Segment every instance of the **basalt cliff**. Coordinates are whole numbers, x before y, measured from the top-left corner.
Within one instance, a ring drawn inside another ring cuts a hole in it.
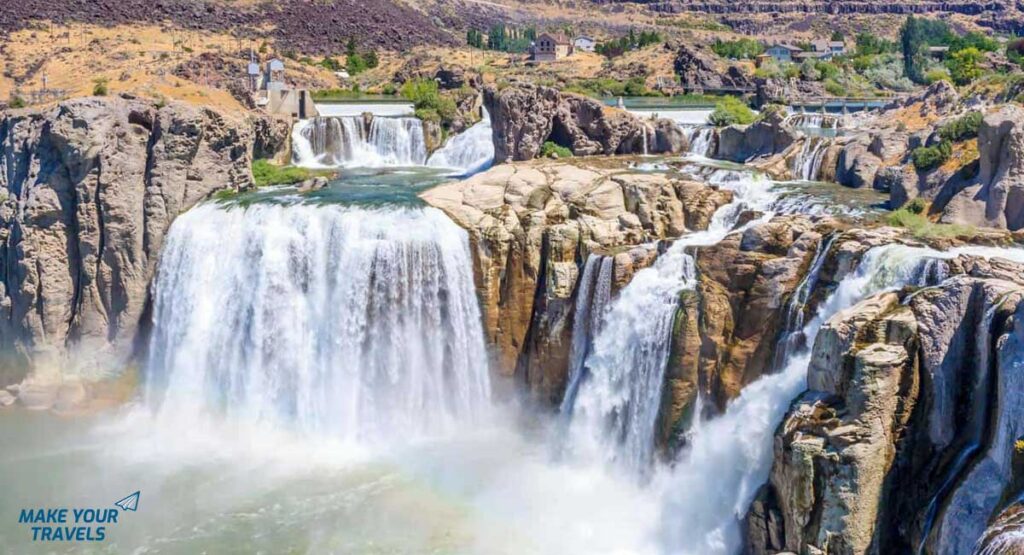
[[[254,152],[262,157],[280,148],[288,127],[274,120],[240,118],[178,103],[156,106],[149,102],[116,98],[74,99],[40,111],[9,111],[0,117],[0,190],[4,196],[0,205],[0,334],[6,352],[15,353],[5,366],[5,383],[18,382],[27,367],[34,370],[20,390],[25,404],[46,408],[57,401],[62,382],[78,377],[95,378],[108,376],[123,366],[137,347],[135,340],[146,320],[149,286],[164,237],[174,217],[215,191],[252,186],[251,164]],[[68,395],[77,396],[80,387],[76,382]]]

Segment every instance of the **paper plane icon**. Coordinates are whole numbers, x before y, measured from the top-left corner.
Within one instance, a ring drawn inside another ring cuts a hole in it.
[[[140,491],[137,491],[115,502],[115,505],[126,511],[136,511],[140,495]]]

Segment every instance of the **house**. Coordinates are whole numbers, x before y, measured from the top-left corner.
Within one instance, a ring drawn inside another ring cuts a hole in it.
[[[791,44],[779,42],[781,43],[775,43],[764,52],[780,63],[785,63],[792,62],[795,55],[803,51],[800,47]]]
[[[927,49],[928,54],[932,57],[936,58],[941,59],[945,58],[949,50],[949,46],[929,46]]]
[[[532,61],[554,61],[570,55],[573,51],[573,46],[570,40],[564,33],[559,32],[557,33],[544,33],[538,37],[532,48]]]
[[[592,37],[582,35],[575,38],[573,42],[573,49],[586,52],[595,52],[596,42]]]
[[[837,56],[843,56],[846,52],[846,46],[844,41],[833,41],[821,39],[811,42],[813,52],[823,54],[825,54],[819,58],[826,60],[830,60]]]

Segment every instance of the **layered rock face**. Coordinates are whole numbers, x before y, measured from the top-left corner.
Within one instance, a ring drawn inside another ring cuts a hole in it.
[[[1020,415],[1021,321],[1024,310],[1024,266],[1006,261],[962,256],[947,262],[948,271],[959,275],[917,293],[887,292],[871,297],[833,316],[821,329],[815,342],[808,372],[808,390],[796,400],[775,435],[774,460],[769,482],[760,492],[747,517],[748,553],[882,553],[915,552],[922,547],[929,553],[971,553],[989,521],[1020,488],[1021,466],[1015,443],[1024,429]]]
[[[554,88],[525,84],[517,84],[500,90],[489,86],[484,91],[484,103],[491,117],[496,163],[530,160],[539,156],[543,143],[550,141],[570,149],[576,155],[668,153],[676,153],[686,150],[687,146],[677,126],[669,120],[651,122],[643,120],[628,112],[607,106],[596,100],[569,93],[563,93]]]
[[[943,220],[953,222],[1015,230],[1024,228],[1024,109],[1013,105],[1005,105],[998,110],[985,116],[978,134],[978,143],[980,171],[976,183],[972,183],[955,194],[944,207]]]
[[[146,102],[111,98],[87,98],[68,101],[44,112],[11,112],[0,119],[0,180],[3,196],[0,206],[2,277],[0,311],[3,315],[0,333],[5,347],[20,355],[4,378],[5,384],[21,380],[24,367],[35,368],[29,381],[44,390],[70,376],[103,377],[127,361],[147,309],[147,289],[165,233],[174,217],[214,191],[251,186],[252,149],[269,150],[281,141],[279,125],[232,118],[207,109],[178,104],[158,108]],[[53,399],[44,394],[36,396],[43,407]]]
[[[798,133],[784,124],[785,116],[779,111],[772,111],[755,123],[746,126],[732,125],[720,130],[718,134],[718,145],[715,157],[721,159],[743,163],[759,157],[764,157],[784,153],[797,139]]]
[[[499,369],[508,375],[518,370],[524,382],[542,398],[559,401],[565,384],[571,327],[572,305],[582,265],[592,253],[614,256],[614,281],[617,288],[627,283],[632,273],[652,262],[657,253],[641,244],[707,227],[715,210],[731,200],[731,193],[703,184],[662,174],[648,174],[626,171],[623,162],[607,160],[607,168],[595,163],[581,168],[569,162],[541,161],[503,165],[460,182],[443,185],[421,194],[425,201],[447,213],[458,224],[469,231],[474,255],[475,272],[488,341],[496,347]]]

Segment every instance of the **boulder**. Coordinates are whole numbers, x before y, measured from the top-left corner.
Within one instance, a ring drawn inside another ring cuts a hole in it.
[[[530,160],[537,157],[544,142],[550,141],[570,149],[574,155],[604,155],[644,153],[645,144],[649,153],[669,152],[681,144],[666,133],[664,123],[660,124],[662,131],[660,141],[655,126],[626,111],[607,106],[597,100],[569,93],[563,93],[553,88],[528,84],[517,84],[500,89],[489,87],[484,90],[484,103],[491,117],[496,163]]]
[[[784,124],[785,116],[781,111],[773,110],[765,113],[760,120],[750,125],[732,125],[720,130],[718,136],[718,146],[715,156],[717,158],[741,163],[749,161],[755,158],[781,154],[795,142],[798,136],[797,132]]]
[[[679,78],[680,86],[687,90],[721,89],[726,88],[731,89],[752,90],[755,86],[750,77],[737,67],[731,65],[723,69],[719,67],[718,61],[706,51],[689,44],[680,44],[677,49],[673,65],[675,73]]]

